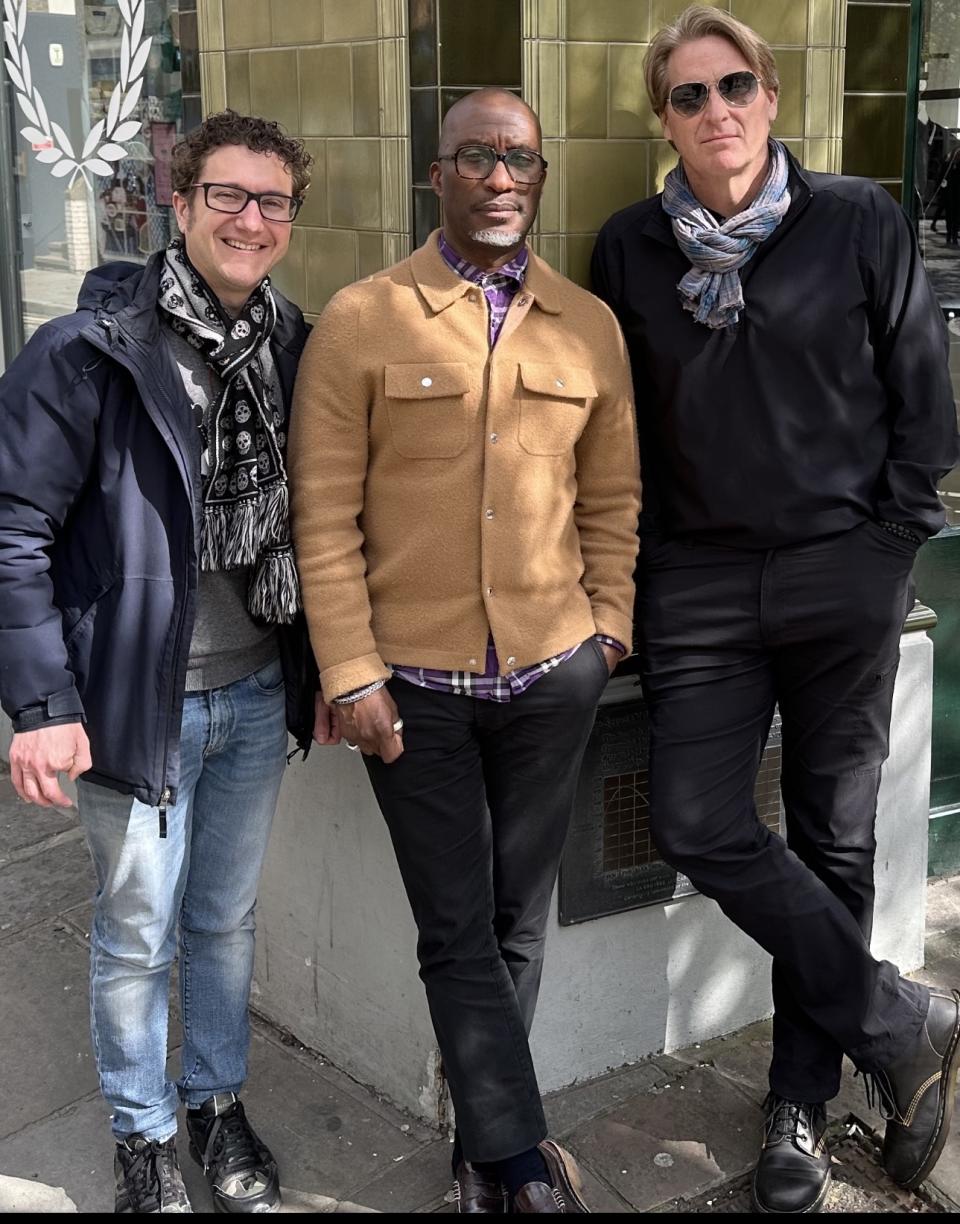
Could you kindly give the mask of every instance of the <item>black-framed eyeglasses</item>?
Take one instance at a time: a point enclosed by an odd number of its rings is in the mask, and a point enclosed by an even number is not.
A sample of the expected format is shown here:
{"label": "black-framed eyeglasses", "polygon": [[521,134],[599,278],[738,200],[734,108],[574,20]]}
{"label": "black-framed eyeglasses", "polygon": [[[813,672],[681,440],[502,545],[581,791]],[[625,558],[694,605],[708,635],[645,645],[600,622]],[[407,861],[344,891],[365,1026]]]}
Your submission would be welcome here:
{"label": "black-framed eyeglasses", "polygon": [[[753,71],[743,70],[726,74],[717,81],[715,87],[719,96],[728,106],[739,107],[746,107],[757,97],[760,83],[759,79]],[[700,113],[706,105],[709,97],[710,85],[702,82],[690,82],[679,84],[671,89],[669,96],[670,106],[682,117],[691,117]]]}
{"label": "black-framed eyeglasses", "polygon": [[270,192],[252,192],[230,184],[204,182],[191,185],[203,189],[205,202],[208,208],[225,213],[238,214],[244,210],[251,199],[256,201],[262,217],[266,220],[285,223],[293,222],[303,202],[302,198]]}
{"label": "black-framed eyeglasses", "polygon": [[454,160],[457,174],[464,179],[481,180],[488,178],[494,171],[498,163],[502,161],[515,184],[534,185],[543,180],[548,164],[541,155],[532,150],[517,148],[500,153],[492,147],[478,144],[460,146],[452,155],[439,155],[438,160]]}

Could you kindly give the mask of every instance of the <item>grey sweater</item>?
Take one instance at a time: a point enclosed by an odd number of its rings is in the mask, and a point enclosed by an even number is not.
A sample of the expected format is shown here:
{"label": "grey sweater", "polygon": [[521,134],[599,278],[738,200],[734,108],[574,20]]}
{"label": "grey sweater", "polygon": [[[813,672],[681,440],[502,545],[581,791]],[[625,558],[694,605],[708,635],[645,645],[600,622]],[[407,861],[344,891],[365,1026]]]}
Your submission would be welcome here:
{"label": "grey sweater", "polygon": [[[193,692],[222,687],[258,671],[278,656],[275,628],[255,621],[247,610],[247,590],[250,574],[249,566],[228,571],[199,572],[197,615],[189,651],[186,691]],[[205,416],[212,401],[218,398],[223,385],[198,353],[165,324],[161,329],[180,372],[194,416]],[[265,370],[266,377],[276,378],[275,370],[271,367]],[[199,427],[195,436],[198,449],[202,446]]]}

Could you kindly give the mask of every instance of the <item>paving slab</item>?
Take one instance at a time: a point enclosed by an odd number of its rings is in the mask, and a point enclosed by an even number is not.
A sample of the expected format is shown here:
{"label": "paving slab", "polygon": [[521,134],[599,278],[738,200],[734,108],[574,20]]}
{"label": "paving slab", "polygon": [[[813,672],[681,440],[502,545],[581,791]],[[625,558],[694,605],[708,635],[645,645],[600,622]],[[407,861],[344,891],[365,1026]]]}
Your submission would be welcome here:
{"label": "paving slab", "polygon": [[0,1135],[7,1135],[97,1089],[97,1078],[89,1034],[88,1005],[88,952],[73,934],[50,923],[42,924],[0,944],[0,975],[5,1001],[0,1013],[0,1042],[3,1090],[0,1096]]}
{"label": "paving slab", "polygon": [[433,1142],[424,1144],[402,1161],[393,1163],[373,1180],[351,1192],[354,1198],[370,1208],[386,1213],[405,1212],[427,1213],[442,1210],[445,1206],[445,1196],[452,1183],[451,1164],[452,1143],[442,1138],[437,1138]]}
{"label": "paving slab", "polygon": [[[823,1213],[941,1213],[946,1209],[922,1191],[916,1193],[902,1190],[887,1178],[879,1164],[877,1149],[868,1136],[849,1135],[833,1143],[832,1181]],[[662,1209],[670,1213],[720,1213],[753,1214],[750,1193],[751,1173],[732,1180],[720,1188],[707,1191],[692,1199],[679,1199]]]}
{"label": "paving slab", "polygon": [[391,1125],[396,1125],[412,1140],[428,1143],[437,1139],[440,1133],[437,1128],[429,1125],[423,1120],[405,1112],[371,1087],[358,1082],[332,1064],[320,1053],[305,1046],[288,1032],[277,1028],[254,1011],[251,1015],[252,1029],[256,1034],[279,1048],[285,1054],[303,1066],[312,1074],[354,1100],[366,1110],[371,1110]]}
{"label": "paving slab", "polygon": [[960,1112],[955,1110],[952,1128],[939,1161],[925,1184],[934,1188],[954,1204],[956,1210],[960,1212]]}
{"label": "paving slab", "polygon": [[694,1067],[662,1087],[632,1098],[625,1106],[582,1125],[569,1138],[570,1147],[624,1200],[641,1212],[680,1196],[691,1197],[752,1167],[756,1158],[756,1138],[761,1122],[761,1110],[735,1085],[710,1067]]}
{"label": "paving slab", "polygon": [[38,1120],[0,1141],[0,1173],[61,1188],[75,1204],[78,1212],[112,1213],[114,1204],[112,1163],[114,1146],[109,1127],[109,1112],[97,1092],[53,1114]]}
{"label": "paving slab", "polygon": [[422,1145],[401,1127],[408,1124],[404,1115],[396,1111],[392,1123],[384,1116],[385,1107],[372,1100],[363,1101],[334,1084],[331,1078],[314,1073],[300,1061],[292,1059],[283,1047],[255,1033],[251,1044],[250,1075],[242,1096],[252,1124],[277,1157],[283,1185],[295,1190],[342,1200],[362,1201],[361,1189],[390,1167],[412,1157]]}
{"label": "paving slab", "polygon": [[929,882],[927,890],[926,930],[928,935],[934,935],[949,930],[956,932],[960,927],[960,875],[933,880]]}
{"label": "paving slab", "polygon": [[672,1066],[675,1070],[699,1066],[709,1066],[741,1087],[751,1100],[761,1103],[768,1091],[768,1072],[772,1050],[772,1022],[764,1019],[737,1032],[673,1052],[666,1059],[659,1055],[656,1060],[660,1066]]}
{"label": "paving slab", "polygon": [[957,928],[930,935],[925,942],[925,965],[917,974],[909,975],[929,985],[944,988],[960,989],[960,925]]}
{"label": "paving slab", "polygon": [[92,891],[89,896],[78,904],[61,911],[59,917],[74,927],[80,937],[89,942],[94,909],[94,895]]}
{"label": "paving slab", "polygon": [[91,895],[95,887],[92,865],[84,841],[79,837],[73,840],[51,846],[39,854],[9,863],[0,869],[0,940],[6,939],[38,922],[80,902]]}
{"label": "paving slab", "polygon": [[0,772],[0,866],[4,865],[11,854],[22,852],[51,838],[78,827],[78,818],[75,809],[46,808],[24,803],[17,798],[8,774]]}
{"label": "paving slab", "polygon": [[580,1151],[573,1152],[578,1160],[583,1181],[582,1195],[592,1214],[635,1214],[635,1208],[619,1194],[591,1167]]}
{"label": "paving slab", "polygon": [[550,1135],[555,1138],[562,1139],[584,1123],[601,1114],[616,1109],[633,1097],[669,1081],[671,1075],[655,1064],[646,1061],[584,1083],[574,1085],[547,1095],[544,1099],[544,1109]]}
{"label": "paving slab", "polygon": [[[0,1141],[0,1170],[16,1170],[16,1177],[0,1174],[0,1215],[15,1211],[112,1214],[114,1205],[113,1144],[106,1110],[99,1098],[89,1098]],[[352,1202],[284,1187],[282,1213],[364,1213],[369,1209]],[[212,1212],[212,1202],[201,1171],[189,1156],[186,1142],[182,1138],[179,1144],[184,1180],[195,1212]]]}

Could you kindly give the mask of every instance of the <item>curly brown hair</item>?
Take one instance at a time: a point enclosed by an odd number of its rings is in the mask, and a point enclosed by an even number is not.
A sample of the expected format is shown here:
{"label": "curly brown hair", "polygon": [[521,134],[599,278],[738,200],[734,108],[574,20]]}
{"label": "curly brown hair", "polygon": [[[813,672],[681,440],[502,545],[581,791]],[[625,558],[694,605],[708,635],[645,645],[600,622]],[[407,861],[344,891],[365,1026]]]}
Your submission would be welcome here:
{"label": "curly brown hair", "polygon": [[301,141],[285,134],[278,123],[255,116],[243,115],[228,109],[209,116],[196,128],[176,144],[172,152],[171,167],[172,186],[180,195],[186,195],[198,180],[205,158],[218,148],[231,145],[243,146],[255,152],[275,154],[292,173],[294,197],[301,197],[310,183],[310,169],[314,160]]}

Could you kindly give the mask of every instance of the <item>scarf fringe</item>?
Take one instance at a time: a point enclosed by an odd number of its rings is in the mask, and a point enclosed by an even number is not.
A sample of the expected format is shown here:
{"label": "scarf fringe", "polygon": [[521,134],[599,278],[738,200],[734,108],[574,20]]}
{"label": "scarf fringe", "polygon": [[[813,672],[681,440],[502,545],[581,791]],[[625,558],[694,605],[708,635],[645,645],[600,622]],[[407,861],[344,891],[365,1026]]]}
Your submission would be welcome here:
{"label": "scarf fringe", "polygon": [[204,570],[230,569],[255,563],[263,550],[286,543],[289,506],[288,490],[285,484],[276,483],[268,490],[262,491],[255,497],[248,497],[230,505],[205,505],[203,521],[201,565]]}
{"label": "scarf fringe", "polygon": [[292,550],[289,546],[283,549],[270,551],[262,557],[250,587],[248,605],[252,615],[268,622],[286,624],[292,621],[302,606],[299,581]]}
{"label": "scarf fringe", "polygon": [[252,615],[269,623],[288,624],[302,607],[300,587],[288,533],[288,490],[285,484],[278,484],[254,498],[246,498],[234,505],[205,506],[202,531],[201,564],[204,571],[227,570],[249,565],[257,565],[248,593],[248,607]]}

